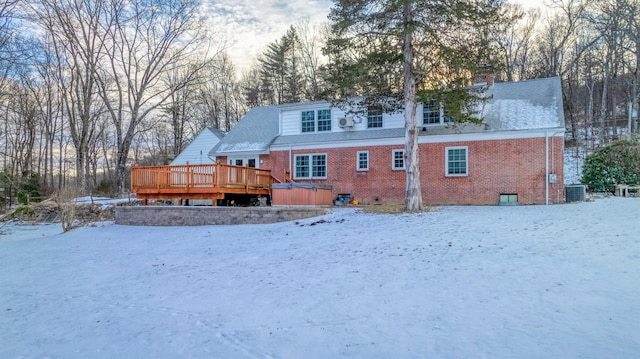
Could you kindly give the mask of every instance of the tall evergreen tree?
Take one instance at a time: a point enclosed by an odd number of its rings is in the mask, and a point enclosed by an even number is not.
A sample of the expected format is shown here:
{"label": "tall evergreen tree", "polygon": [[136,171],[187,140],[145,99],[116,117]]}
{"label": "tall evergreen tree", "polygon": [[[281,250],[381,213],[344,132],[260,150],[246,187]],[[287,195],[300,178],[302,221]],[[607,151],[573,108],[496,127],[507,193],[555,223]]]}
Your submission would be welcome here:
{"label": "tall evergreen tree", "polygon": [[420,211],[423,206],[421,193],[416,112],[417,102],[433,99],[443,102],[449,113],[459,121],[473,120],[469,105],[474,97],[462,88],[470,84],[480,64],[496,62],[490,50],[491,38],[490,25],[498,22],[505,0],[398,0],[384,1],[362,0],[335,0],[329,17],[332,22],[333,36],[328,42],[325,52],[331,58],[328,68],[331,85],[327,96],[345,103],[345,99],[357,97],[362,98],[356,105],[363,109],[374,104],[390,112],[402,109],[405,115],[406,211]]}
{"label": "tall evergreen tree", "polygon": [[299,43],[298,36],[293,25],[280,39],[269,44],[259,61],[260,65],[260,76],[263,96],[269,104],[273,104],[289,102],[298,102],[302,100],[304,86],[303,81],[304,78],[298,52]]}

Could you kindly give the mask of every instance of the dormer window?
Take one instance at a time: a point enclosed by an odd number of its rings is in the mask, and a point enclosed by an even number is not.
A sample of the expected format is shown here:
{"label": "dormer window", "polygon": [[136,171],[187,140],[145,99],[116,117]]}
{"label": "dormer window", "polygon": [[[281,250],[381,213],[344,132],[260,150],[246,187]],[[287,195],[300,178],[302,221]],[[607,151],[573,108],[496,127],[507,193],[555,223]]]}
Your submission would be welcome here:
{"label": "dormer window", "polygon": [[383,126],[383,117],[382,110],[380,107],[376,106],[372,106],[367,108],[367,128],[382,128]]}
{"label": "dormer window", "polygon": [[447,115],[445,110],[444,112],[443,106],[438,101],[433,100],[426,102],[423,106],[423,125],[439,125],[448,123],[452,122],[451,118]]}
{"label": "dormer window", "polygon": [[323,110],[301,111],[301,132],[305,133],[310,132],[322,132],[331,131],[331,109],[321,109]]}

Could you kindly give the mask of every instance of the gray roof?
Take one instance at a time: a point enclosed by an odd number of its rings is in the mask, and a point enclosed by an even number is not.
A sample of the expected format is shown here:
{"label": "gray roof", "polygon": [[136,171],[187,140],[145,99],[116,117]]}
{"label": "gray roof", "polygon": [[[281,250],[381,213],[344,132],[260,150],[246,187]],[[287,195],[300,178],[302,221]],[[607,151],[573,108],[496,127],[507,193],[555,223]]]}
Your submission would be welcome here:
{"label": "gray roof", "polygon": [[206,128],[215,135],[218,139],[222,139],[226,134],[227,132],[224,131],[216,128],[208,127]]}
{"label": "gray roof", "polygon": [[565,128],[562,95],[561,79],[557,77],[547,78],[515,82],[496,83],[487,91],[488,101],[484,106],[482,114],[489,130],[500,131],[557,128]]}
{"label": "gray roof", "polygon": [[393,129],[360,130],[336,132],[322,132],[316,133],[284,136],[280,136],[275,139],[273,143],[275,145],[282,145],[308,143],[359,140],[365,140],[385,138],[389,138],[404,137],[404,128],[391,128]]}
{"label": "gray roof", "polygon": [[[452,126],[430,126],[420,133],[424,135],[436,135],[490,131],[503,131],[564,128],[564,119],[561,82],[559,77],[514,82],[496,83],[485,92],[488,99],[482,106],[481,110],[485,125],[459,124]],[[280,145],[394,138],[403,138],[405,128],[377,129],[313,133],[283,136],[279,136],[279,113],[281,109],[300,108],[327,103],[323,101],[277,105],[252,108],[236,125],[210,152],[211,157],[236,153],[268,153],[270,145]]]}
{"label": "gray roof", "polygon": [[279,106],[265,106],[251,109],[221,140],[209,153],[210,156],[218,156],[230,153],[246,152],[251,153],[267,153],[270,145],[279,132]]}

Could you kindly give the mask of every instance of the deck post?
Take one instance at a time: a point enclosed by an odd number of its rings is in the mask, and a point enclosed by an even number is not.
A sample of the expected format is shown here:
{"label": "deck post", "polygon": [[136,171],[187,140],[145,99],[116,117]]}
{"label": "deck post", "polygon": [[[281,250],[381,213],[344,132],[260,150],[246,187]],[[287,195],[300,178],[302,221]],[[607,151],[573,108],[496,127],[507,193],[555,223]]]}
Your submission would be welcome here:
{"label": "deck post", "polygon": [[185,173],[185,188],[187,193],[189,192],[190,184],[193,181],[189,162],[187,160],[186,164]]}
{"label": "deck post", "polygon": [[245,172],[244,181],[245,185],[245,190],[248,194],[249,182],[249,168],[248,166],[244,168]]}
{"label": "deck post", "polygon": [[215,172],[216,174],[215,183],[215,187],[219,189],[220,189],[220,179],[221,175],[220,168],[220,163],[218,162],[216,162]]}

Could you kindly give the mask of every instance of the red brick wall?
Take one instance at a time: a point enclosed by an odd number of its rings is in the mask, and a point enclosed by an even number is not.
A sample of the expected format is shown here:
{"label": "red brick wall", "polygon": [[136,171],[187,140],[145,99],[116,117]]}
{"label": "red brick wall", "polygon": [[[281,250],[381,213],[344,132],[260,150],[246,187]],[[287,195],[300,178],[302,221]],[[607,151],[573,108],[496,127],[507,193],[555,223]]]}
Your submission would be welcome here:
{"label": "red brick wall", "polygon": [[[545,138],[523,139],[459,142],[420,145],[420,164],[423,198],[425,204],[498,204],[500,193],[517,194],[519,202],[523,204],[545,204]],[[405,171],[392,170],[392,149],[403,149],[403,146],[381,146],[377,147],[354,147],[333,149],[299,150],[292,151],[292,155],[300,154],[327,153],[327,180],[296,180],[302,182],[332,184],[334,196],[346,192],[363,204],[376,203],[404,203],[405,185]],[[564,202],[563,173],[563,140],[560,138],[550,139],[549,154],[549,170],[557,174],[558,180],[556,185],[549,184],[549,203]],[[445,177],[445,148],[450,146],[468,146],[468,176],[458,177]],[[283,179],[285,171],[289,169],[289,151],[272,151],[270,155],[259,156],[262,161],[259,168],[270,169],[276,178]],[[356,171],[356,155],[358,151],[369,151],[369,171]],[[552,142],[555,147],[553,153],[555,158],[551,160]]]}

